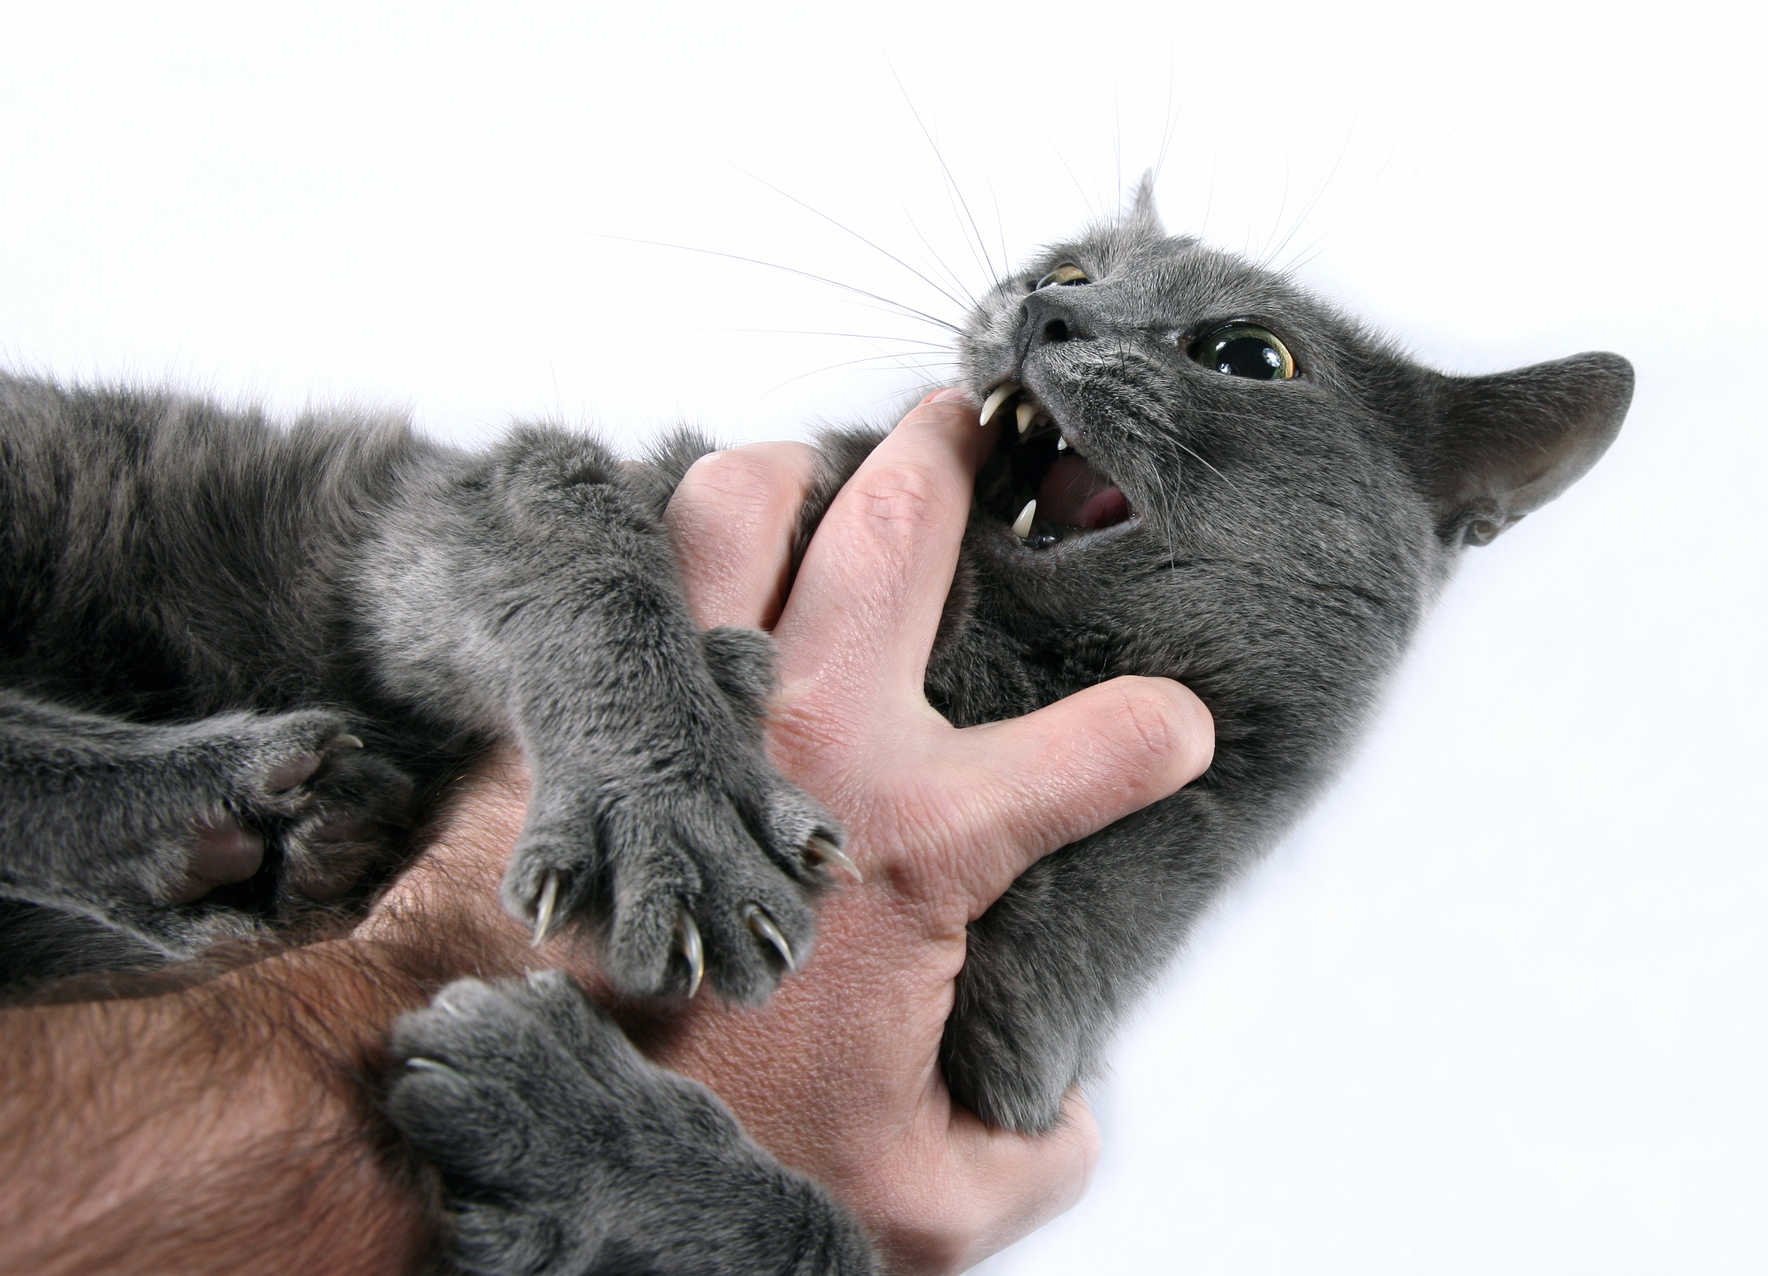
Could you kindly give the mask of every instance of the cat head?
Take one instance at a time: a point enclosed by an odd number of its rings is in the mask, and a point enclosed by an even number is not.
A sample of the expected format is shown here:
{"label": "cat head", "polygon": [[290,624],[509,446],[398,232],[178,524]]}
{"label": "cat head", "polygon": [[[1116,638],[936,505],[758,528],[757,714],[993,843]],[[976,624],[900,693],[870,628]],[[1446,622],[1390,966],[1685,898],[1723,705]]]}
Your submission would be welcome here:
{"label": "cat head", "polygon": [[1632,369],[1619,355],[1588,353],[1490,376],[1451,376],[1423,367],[1280,275],[1161,228],[1145,178],[1128,213],[1073,240],[1049,247],[982,297],[959,342],[968,380],[988,419],[1004,418],[1003,444],[978,481],[978,519],[1000,524],[994,554],[1006,568],[1045,574],[1214,560],[1310,574],[1328,584],[1419,598],[1461,547],[1485,543],[1568,486],[1592,465],[1616,435],[1631,397]]}

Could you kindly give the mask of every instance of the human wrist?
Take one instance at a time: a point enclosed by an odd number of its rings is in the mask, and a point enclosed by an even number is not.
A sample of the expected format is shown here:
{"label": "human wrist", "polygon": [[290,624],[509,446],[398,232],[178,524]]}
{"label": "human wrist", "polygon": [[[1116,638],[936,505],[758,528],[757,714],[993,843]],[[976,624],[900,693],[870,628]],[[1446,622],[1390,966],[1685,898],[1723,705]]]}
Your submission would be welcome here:
{"label": "human wrist", "polygon": [[111,1270],[238,1271],[273,1251],[289,1267],[368,1273],[406,1268],[431,1245],[434,1185],[395,1140],[378,1113],[386,1029],[400,1013],[425,1002],[429,979],[395,947],[334,941],[276,954],[196,985],[155,996],[28,1008],[5,1016],[8,1074],[15,1096],[0,1124],[0,1179],[8,1183],[20,1223],[0,1244],[0,1268],[49,1272]]}

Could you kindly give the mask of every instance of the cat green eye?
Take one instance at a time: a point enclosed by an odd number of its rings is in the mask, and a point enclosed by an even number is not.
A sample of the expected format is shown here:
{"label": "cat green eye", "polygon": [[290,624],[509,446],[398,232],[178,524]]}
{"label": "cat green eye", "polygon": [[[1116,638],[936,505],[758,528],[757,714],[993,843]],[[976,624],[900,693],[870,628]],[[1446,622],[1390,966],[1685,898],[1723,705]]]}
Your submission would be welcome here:
{"label": "cat green eye", "polygon": [[1232,323],[1218,327],[1194,342],[1189,351],[1190,358],[1222,374],[1259,380],[1287,380],[1296,376],[1296,365],[1292,354],[1280,339],[1264,327],[1243,323]]}
{"label": "cat green eye", "polygon": [[1053,285],[1064,286],[1084,284],[1089,282],[1088,276],[1078,267],[1072,264],[1064,263],[1043,276],[1034,285],[1034,291]]}

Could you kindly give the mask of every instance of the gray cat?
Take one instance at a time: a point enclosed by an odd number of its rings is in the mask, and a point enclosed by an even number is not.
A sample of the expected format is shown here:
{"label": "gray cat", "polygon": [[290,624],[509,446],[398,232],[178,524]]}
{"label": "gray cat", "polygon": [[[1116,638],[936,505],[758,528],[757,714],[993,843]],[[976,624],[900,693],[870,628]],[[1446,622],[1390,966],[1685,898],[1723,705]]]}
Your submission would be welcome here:
{"label": "gray cat", "polygon": [[[763,635],[691,624],[660,527],[662,505],[706,441],[679,436],[641,465],[557,429],[522,428],[485,455],[416,440],[400,422],[306,418],[286,429],[184,397],[0,379],[0,801],[0,985],[181,959],[218,937],[295,928],[316,909],[349,912],[396,867],[415,814],[495,736],[519,740],[536,777],[526,825],[504,881],[505,905],[538,928],[580,925],[624,993],[691,996],[703,976],[725,998],[758,1001],[810,950],[814,894],[841,860],[838,823],[771,770],[760,747],[771,654]],[[1632,393],[1629,364],[1593,353],[1492,376],[1450,377],[1421,367],[1276,275],[1161,230],[1145,185],[1128,214],[1041,254],[982,298],[958,342],[971,389],[1007,427],[982,475],[926,688],[931,701],[959,726],[1016,716],[1119,673],[1169,675],[1191,686],[1215,714],[1218,746],[1210,772],[1179,794],[1037,863],[974,925],[941,1058],[954,1095],[992,1124],[1041,1131],[1217,888],[1276,837],[1331,768],[1463,546],[1484,543],[1580,477],[1615,437]],[[391,1115],[447,1182],[457,1264],[478,1272],[866,1272],[876,1263],[864,1234],[817,1186],[774,1163],[704,1089],[648,1065],[563,975],[497,985],[458,982],[396,1028]],[[829,435],[806,532],[878,435]]]}

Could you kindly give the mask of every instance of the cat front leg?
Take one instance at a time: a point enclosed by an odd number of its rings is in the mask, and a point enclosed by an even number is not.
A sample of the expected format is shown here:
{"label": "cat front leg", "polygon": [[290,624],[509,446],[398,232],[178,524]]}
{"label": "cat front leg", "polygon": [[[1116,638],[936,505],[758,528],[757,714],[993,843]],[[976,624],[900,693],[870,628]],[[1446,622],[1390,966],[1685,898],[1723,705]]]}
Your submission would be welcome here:
{"label": "cat front leg", "polygon": [[440,1170],[454,1231],[450,1260],[466,1272],[552,1276],[598,1272],[692,1273],[735,1272],[789,1276],[863,1276],[877,1269],[863,1230],[820,1187],[786,1169],[746,1137],[734,1117],[707,1088],[649,1064],[562,971],[548,971],[496,984],[464,979],[445,988],[428,1008],[402,1018],[391,1047],[401,1070],[390,1091],[389,1111],[412,1145]]}
{"label": "cat front leg", "polygon": [[967,954],[941,1044],[941,1068],[955,1098],[991,1125],[1032,1133],[1050,1130],[1060,1119],[1065,1093],[1092,1078],[1125,1009],[1155,980],[1229,871],[1231,839],[1213,796],[1190,789],[1035,862],[969,929]]}
{"label": "cat front leg", "polygon": [[605,973],[627,994],[694,993],[704,979],[730,1000],[758,1001],[808,955],[813,929],[810,903],[839,843],[838,826],[817,804],[778,776],[764,755],[761,718],[773,679],[771,641],[756,631],[698,629],[686,608],[667,536],[614,457],[590,440],[558,431],[526,428],[484,458],[441,455],[413,480],[361,573],[382,677],[394,692],[429,709],[515,737],[528,757],[533,779],[527,820],[503,883],[504,903],[539,933],[578,923],[599,943]]}

